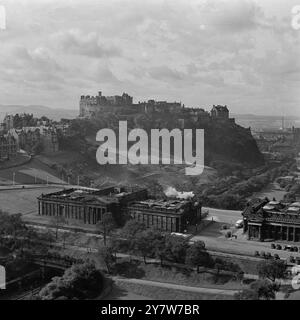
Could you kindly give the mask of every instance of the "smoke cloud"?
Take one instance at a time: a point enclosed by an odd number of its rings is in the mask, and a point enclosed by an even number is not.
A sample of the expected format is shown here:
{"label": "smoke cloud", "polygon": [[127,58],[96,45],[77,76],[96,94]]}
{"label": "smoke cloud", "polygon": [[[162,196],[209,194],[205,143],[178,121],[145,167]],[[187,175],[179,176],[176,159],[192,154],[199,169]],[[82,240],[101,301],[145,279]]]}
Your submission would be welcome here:
{"label": "smoke cloud", "polygon": [[175,197],[179,199],[190,199],[194,197],[194,193],[192,191],[188,192],[180,192],[175,189],[177,188],[172,187],[168,187],[164,192],[167,197]]}

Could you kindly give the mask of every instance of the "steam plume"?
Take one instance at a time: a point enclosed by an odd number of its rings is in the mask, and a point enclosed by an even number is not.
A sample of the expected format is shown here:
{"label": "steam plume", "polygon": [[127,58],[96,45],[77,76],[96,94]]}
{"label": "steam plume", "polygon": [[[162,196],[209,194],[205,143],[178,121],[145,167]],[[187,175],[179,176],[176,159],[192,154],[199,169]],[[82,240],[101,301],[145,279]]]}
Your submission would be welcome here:
{"label": "steam plume", "polygon": [[190,199],[194,197],[194,193],[192,191],[190,192],[180,192],[175,189],[177,188],[172,187],[168,187],[164,192],[167,197],[175,197],[179,199]]}

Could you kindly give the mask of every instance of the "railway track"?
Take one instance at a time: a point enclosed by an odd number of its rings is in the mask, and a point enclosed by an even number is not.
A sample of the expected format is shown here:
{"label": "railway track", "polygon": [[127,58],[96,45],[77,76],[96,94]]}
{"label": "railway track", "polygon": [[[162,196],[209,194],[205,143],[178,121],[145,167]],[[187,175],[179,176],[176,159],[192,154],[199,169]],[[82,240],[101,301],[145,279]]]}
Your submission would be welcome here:
{"label": "railway track", "polygon": [[27,298],[28,296],[38,294],[41,289],[40,287],[32,290],[29,290],[16,297],[14,300],[26,300],[26,296]]}

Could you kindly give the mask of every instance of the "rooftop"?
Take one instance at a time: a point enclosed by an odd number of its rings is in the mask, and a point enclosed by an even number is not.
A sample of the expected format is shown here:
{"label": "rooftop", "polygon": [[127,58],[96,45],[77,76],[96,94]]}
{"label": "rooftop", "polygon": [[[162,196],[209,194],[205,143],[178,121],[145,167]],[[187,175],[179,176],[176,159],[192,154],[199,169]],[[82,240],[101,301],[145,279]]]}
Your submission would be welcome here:
{"label": "rooftop", "polygon": [[168,200],[162,199],[156,200],[158,199],[147,199],[149,200],[138,201],[133,204],[135,204],[147,206],[150,208],[160,209],[173,210],[178,210],[184,207],[189,202],[188,200],[180,199],[172,199]]}
{"label": "rooftop", "polygon": [[285,203],[280,201],[268,201],[259,199],[259,202],[258,199],[256,201],[250,202],[249,207],[248,205],[244,211],[245,216],[246,215],[251,214],[262,214],[263,212],[271,214],[273,213],[276,214],[285,214],[290,215],[290,214],[299,216],[300,218],[300,202],[289,203]]}
{"label": "rooftop", "polygon": [[142,189],[135,188],[121,187],[110,187],[103,189],[85,188],[80,187],[76,188],[65,189],[57,192],[46,194],[42,194],[40,198],[48,198],[60,200],[78,201],[80,202],[89,203],[93,202],[94,203],[100,202],[106,204],[117,203],[126,196],[131,194],[137,191],[141,191]]}

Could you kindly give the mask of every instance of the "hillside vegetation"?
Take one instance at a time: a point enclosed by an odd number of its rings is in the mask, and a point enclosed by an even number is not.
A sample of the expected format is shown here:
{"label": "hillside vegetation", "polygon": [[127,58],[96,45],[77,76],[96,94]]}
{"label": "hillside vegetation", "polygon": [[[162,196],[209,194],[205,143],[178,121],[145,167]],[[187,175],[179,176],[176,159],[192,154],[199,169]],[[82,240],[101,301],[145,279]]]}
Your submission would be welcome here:
{"label": "hillside vegetation", "polygon": [[[185,118],[185,128],[190,129],[204,129],[205,149],[205,165],[213,167],[219,167],[222,162],[229,166],[235,167],[241,165],[247,167],[256,167],[264,164],[263,157],[258,148],[256,142],[252,136],[250,130],[230,122],[219,122],[209,121],[205,123],[198,122],[192,122],[189,118]],[[61,144],[63,148],[75,150],[85,154],[95,160],[97,144],[95,140],[97,131],[103,128],[111,128],[117,133],[118,131],[119,121],[123,119],[122,115],[108,113],[103,115],[101,119],[88,120],[84,119],[74,119],[71,126],[73,132],[72,136],[65,139],[61,139]],[[142,128],[148,132],[152,129],[161,128],[166,128],[170,130],[178,127],[178,120],[174,114],[148,116],[144,115],[126,115],[129,130],[133,128]]]}

